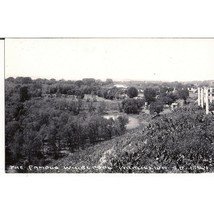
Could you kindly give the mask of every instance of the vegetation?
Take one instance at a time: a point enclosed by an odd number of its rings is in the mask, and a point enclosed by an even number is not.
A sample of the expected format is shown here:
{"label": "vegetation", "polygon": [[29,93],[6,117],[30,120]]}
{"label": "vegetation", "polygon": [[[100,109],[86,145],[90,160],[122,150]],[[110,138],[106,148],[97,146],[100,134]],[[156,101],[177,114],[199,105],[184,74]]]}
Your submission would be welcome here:
{"label": "vegetation", "polygon": [[161,88],[160,91],[159,95],[157,99],[164,104],[170,105],[174,102],[179,98],[177,94],[172,92],[171,90],[173,89],[169,88],[163,87],[165,88]]}
{"label": "vegetation", "polygon": [[143,131],[139,130],[135,133],[134,137],[130,136],[126,137],[126,142],[130,142],[123,147],[124,148],[119,147],[115,149],[115,153],[110,157],[108,163],[111,168],[111,172],[209,172],[214,170],[214,131],[212,127],[214,126],[214,117],[210,115],[204,115],[204,112],[195,107],[187,107],[189,108],[178,109],[171,114],[162,116],[161,118],[156,119],[147,127]]}
{"label": "vegetation", "polygon": [[129,87],[127,91],[127,95],[131,98],[137,97],[138,93],[138,90],[134,87]]}
{"label": "vegetation", "polygon": [[123,100],[122,103],[122,109],[125,113],[130,114],[139,114],[140,110],[141,112],[141,108],[144,104],[144,101],[143,100],[129,99],[125,99],[127,100]]}
{"label": "vegetation", "polygon": [[[38,79],[34,80],[28,77],[19,77],[15,78],[9,77],[5,82],[5,140],[6,168],[10,165],[23,165],[25,169],[21,171],[26,173],[28,165],[50,166],[70,164],[75,167],[84,165],[108,167],[96,170],[89,168],[87,172],[208,172],[213,171],[214,157],[214,134],[213,130],[214,118],[212,114],[205,115],[203,110],[194,105],[195,99],[187,88],[195,85],[175,82],[171,83],[147,82],[127,82],[128,89],[124,87],[116,87],[112,79],[103,81],[90,78],[74,81]],[[187,104],[171,112],[170,107],[173,102],[178,102],[182,99]],[[127,125],[131,118],[140,122],[137,128],[129,129]],[[85,172],[78,169],[71,172]],[[208,108],[213,111],[213,104]],[[116,117],[105,117],[113,114]],[[148,105],[144,107],[146,101]]]}
{"label": "vegetation", "polygon": [[210,110],[213,115],[214,107],[214,103],[210,103],[209,108],[209,112]]}
{"label": "vegetation", "polygon": [[[105,86],[106,82],[101,82],[97,83],[94,79],[83,79],[82,81],[70,82],[50,80],[32,80],[29,78],[11,78],[6,80],[6,128],[5,132],[6,142],[6,165],[17,164],[26,164],[24,165],[35,164],[44,165],[50,162],[54,159],[58,159],[68,152],[73,152],[80,149],[112,138],[121,135],[126,131],[125,127],[128,121],[127,117],[121,116],[115,119],[106,119],[102,116],[106,111],[108,105],[103,101],[97,102],[95,98],[96,90],[100,89],[101,85]],[[93,100],[83,100],[84,96],[90,92]],[[109,79],[107,82],[110,83]]]}
{"label": "vegetation", "polygon": [[145,102],[146,101],[149,105],[152,101],[153,103],[156,99],[156,96],[157,94],[155,89],[150,88],[146,88],[144,91]]}
{"label": "vegetation", "polygon": [[162,102],[158,100],[156,101],[151,103],[150,108],[150,114],[152,114],[157,113],[155,114],[159,115],[159,113],[163,111],[163,102]]}
{"label": "vegetation", "polygon": [[188,89],[180,89],[179,91],[178,89],[178,94],[179,98],[184,100],[184,102],[185,104],[188,97],[189,97],[189,93]]}

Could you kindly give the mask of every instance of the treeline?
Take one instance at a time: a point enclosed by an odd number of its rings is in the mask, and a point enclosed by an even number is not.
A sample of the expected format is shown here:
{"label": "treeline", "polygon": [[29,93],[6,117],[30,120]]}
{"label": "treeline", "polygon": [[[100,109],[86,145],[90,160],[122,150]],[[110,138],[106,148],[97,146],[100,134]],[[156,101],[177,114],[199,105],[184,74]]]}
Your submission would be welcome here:
{"label": "treeline", "polygon": [[147,88],[159,89],[161,87],[159,86],[170,88],[173,90],[174,89],[189,88],[195,87],[196,85],[201,84],[203,87],[205,83],[210,84],[214,81],[206,81],[200,82],[202,81],[183,82],[174,81],[174,82],[155,81],[154,81],[128,81],[124,82],[129,86],[134,86],[138,88],[142,88],[144,91]]}
{"label": "treeline", "polygon": [[24,95],[25,99],[29,99],[32,97],[41,97],[47,95],[61,97],[62,95],[67,96],[71,95],[82,99],[84,98],[84,95],[96,95],[105,99],[113,100],[114,99],[124,99],[128,90],[114,87],[112,79],[106,79],[106,81],[97,80],[92,78],[87,78],[80,80],[75,81],[67,80],[69,81],[61,80],[57,81],[54,79],[46,80],[48,79],[37,79],[33,80],[29,77],[20,77],[14,78],[10,77],[6,79],[8,96],[10,96],[12,89],[18,90]]}
{"label": "treeline", "polygon": [[[14,91],[20,91],[20,100],[23,101],[30,99],[32,97],[41,97],[47,95],[61,97],[62,95],[67,96],[71,95],[78,99],[83,99],[85,95],[96,95],[105,99],[114,100],[123,100],[127,98],[127,97],[132,98],[136,97],[138,94],[138,90],[142,90],[144,88],[144,92],[145,101],[149,104],[152,102],[158,101],[158,103],[166,104],[170,105],[172,103],[177,99],[182,99],[186,102],[187,97],[189,96],[187,88],[187,85],[175,82],[173,86],[172,82],[168,85],[154,85],[153,87],[140,87],[142,88],[132,86],[127,89],[123,88],[114,87],[113,80],[107,79],[106,81],[96,80],[92,78],[86,78],[82,80],[74,81],[70,81],[61,80],[57,81],[54,79],[46,80],[48,79],[37,79],[33,80],[29,77],[21,77],[13,78],[11,77],[6,79],[6,99],[8,99]],[[151,86],[152,84],[148,85]]]}
{"label": "treeline", "polygon": [[43,95],[48,94],[52,95],[55,94],[60,97],[60,95],[64,94],[65,95],[74,95],[78,97],[79,98],[83,98],[84,94],[88,94],[104,96],[106,92],[106,90],[100,90],[104,87],[107,86],[111,86],[114,82],[110,79],[105,80],[107,81],[96,80],[92,78],[87,78],[80,80],[75,81],[67,80],[69,81],[61,80],[57,81],[54,79],[46,80],[48,79],[37,79],[33,80],[29,77],[20,77],[14,78],[10,77],[6,79],[7,87],[8,89],[13,88],[14,84],[16,90],[28,90],[28,98],[33,97],[40,97]]}

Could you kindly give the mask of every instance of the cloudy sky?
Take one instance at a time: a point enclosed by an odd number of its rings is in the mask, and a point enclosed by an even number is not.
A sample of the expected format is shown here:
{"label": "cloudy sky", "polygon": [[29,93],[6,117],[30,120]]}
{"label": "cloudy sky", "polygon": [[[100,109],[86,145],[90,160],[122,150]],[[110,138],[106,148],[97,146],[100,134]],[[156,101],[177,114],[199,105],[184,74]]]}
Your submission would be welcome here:
{"label": "cloudy sky", "polygon": [[53,78],[57,79],[74,80],[90,77],[101,79],[111,78],[115,80],[155,80],[172,81],[209,80],[214,79],[214,39],[124,39],[82,39],[5,39],[5,73],[6,77],[29,76],[33,78]]}

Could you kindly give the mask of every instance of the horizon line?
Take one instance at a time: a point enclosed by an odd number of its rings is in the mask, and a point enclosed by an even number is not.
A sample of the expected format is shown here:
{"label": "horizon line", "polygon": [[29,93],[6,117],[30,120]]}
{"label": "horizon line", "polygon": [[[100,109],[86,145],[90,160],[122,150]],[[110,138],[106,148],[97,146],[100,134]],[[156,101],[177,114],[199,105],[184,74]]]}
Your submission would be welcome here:
{"label": "horizon line", "polygon": [[5,74],[4,78],[6,81],[6,79],[11,77],[15,79],[19,77],[24,77],[22,78],[29,77],[33,80],[40,79],[45,79],[49,80],[54,79],[57,81],[63,80],[66,81],[76,81],[86,79],[92,79],[104,81],[108,79],[112,79],[114,83],[115,82],[118,82],[116,81],[123,82],[137,81],[148,82],[199,82],[210,81],[214,81],[214,79],[207,80],[209,79],[203,80],[154,80],[148,79],[150,80],[144,79],[114,79],[110,77],[104,78],[104,79],[92,77],[84,77],[80,79],[66,79],[62,78],[60,79],[52,77],[53,78],[39,77],[23,76],[19,76],[13,77],[15,76],[8,76],[7,78]]}

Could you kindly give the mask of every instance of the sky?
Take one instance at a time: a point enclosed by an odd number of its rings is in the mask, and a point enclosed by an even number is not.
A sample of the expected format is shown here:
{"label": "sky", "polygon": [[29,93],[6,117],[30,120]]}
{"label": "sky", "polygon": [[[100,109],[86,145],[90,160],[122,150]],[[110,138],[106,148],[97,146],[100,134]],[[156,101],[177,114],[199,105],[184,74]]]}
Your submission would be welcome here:
{"label": "sky", "polygon": [[88,39],[84,38],[70,39],[5,39],[5,77],[29,76],[34,79],[37,78],[76,80],[84,78],[92,78],[104,80],[111,77],[114,80],[144,80],[167,81],[182,81],[205,80],[214,80],[214,39],[150,39],[124,38],[120,39],[110,38],[106,39],[102,38],[98,39],[94,38]]}

